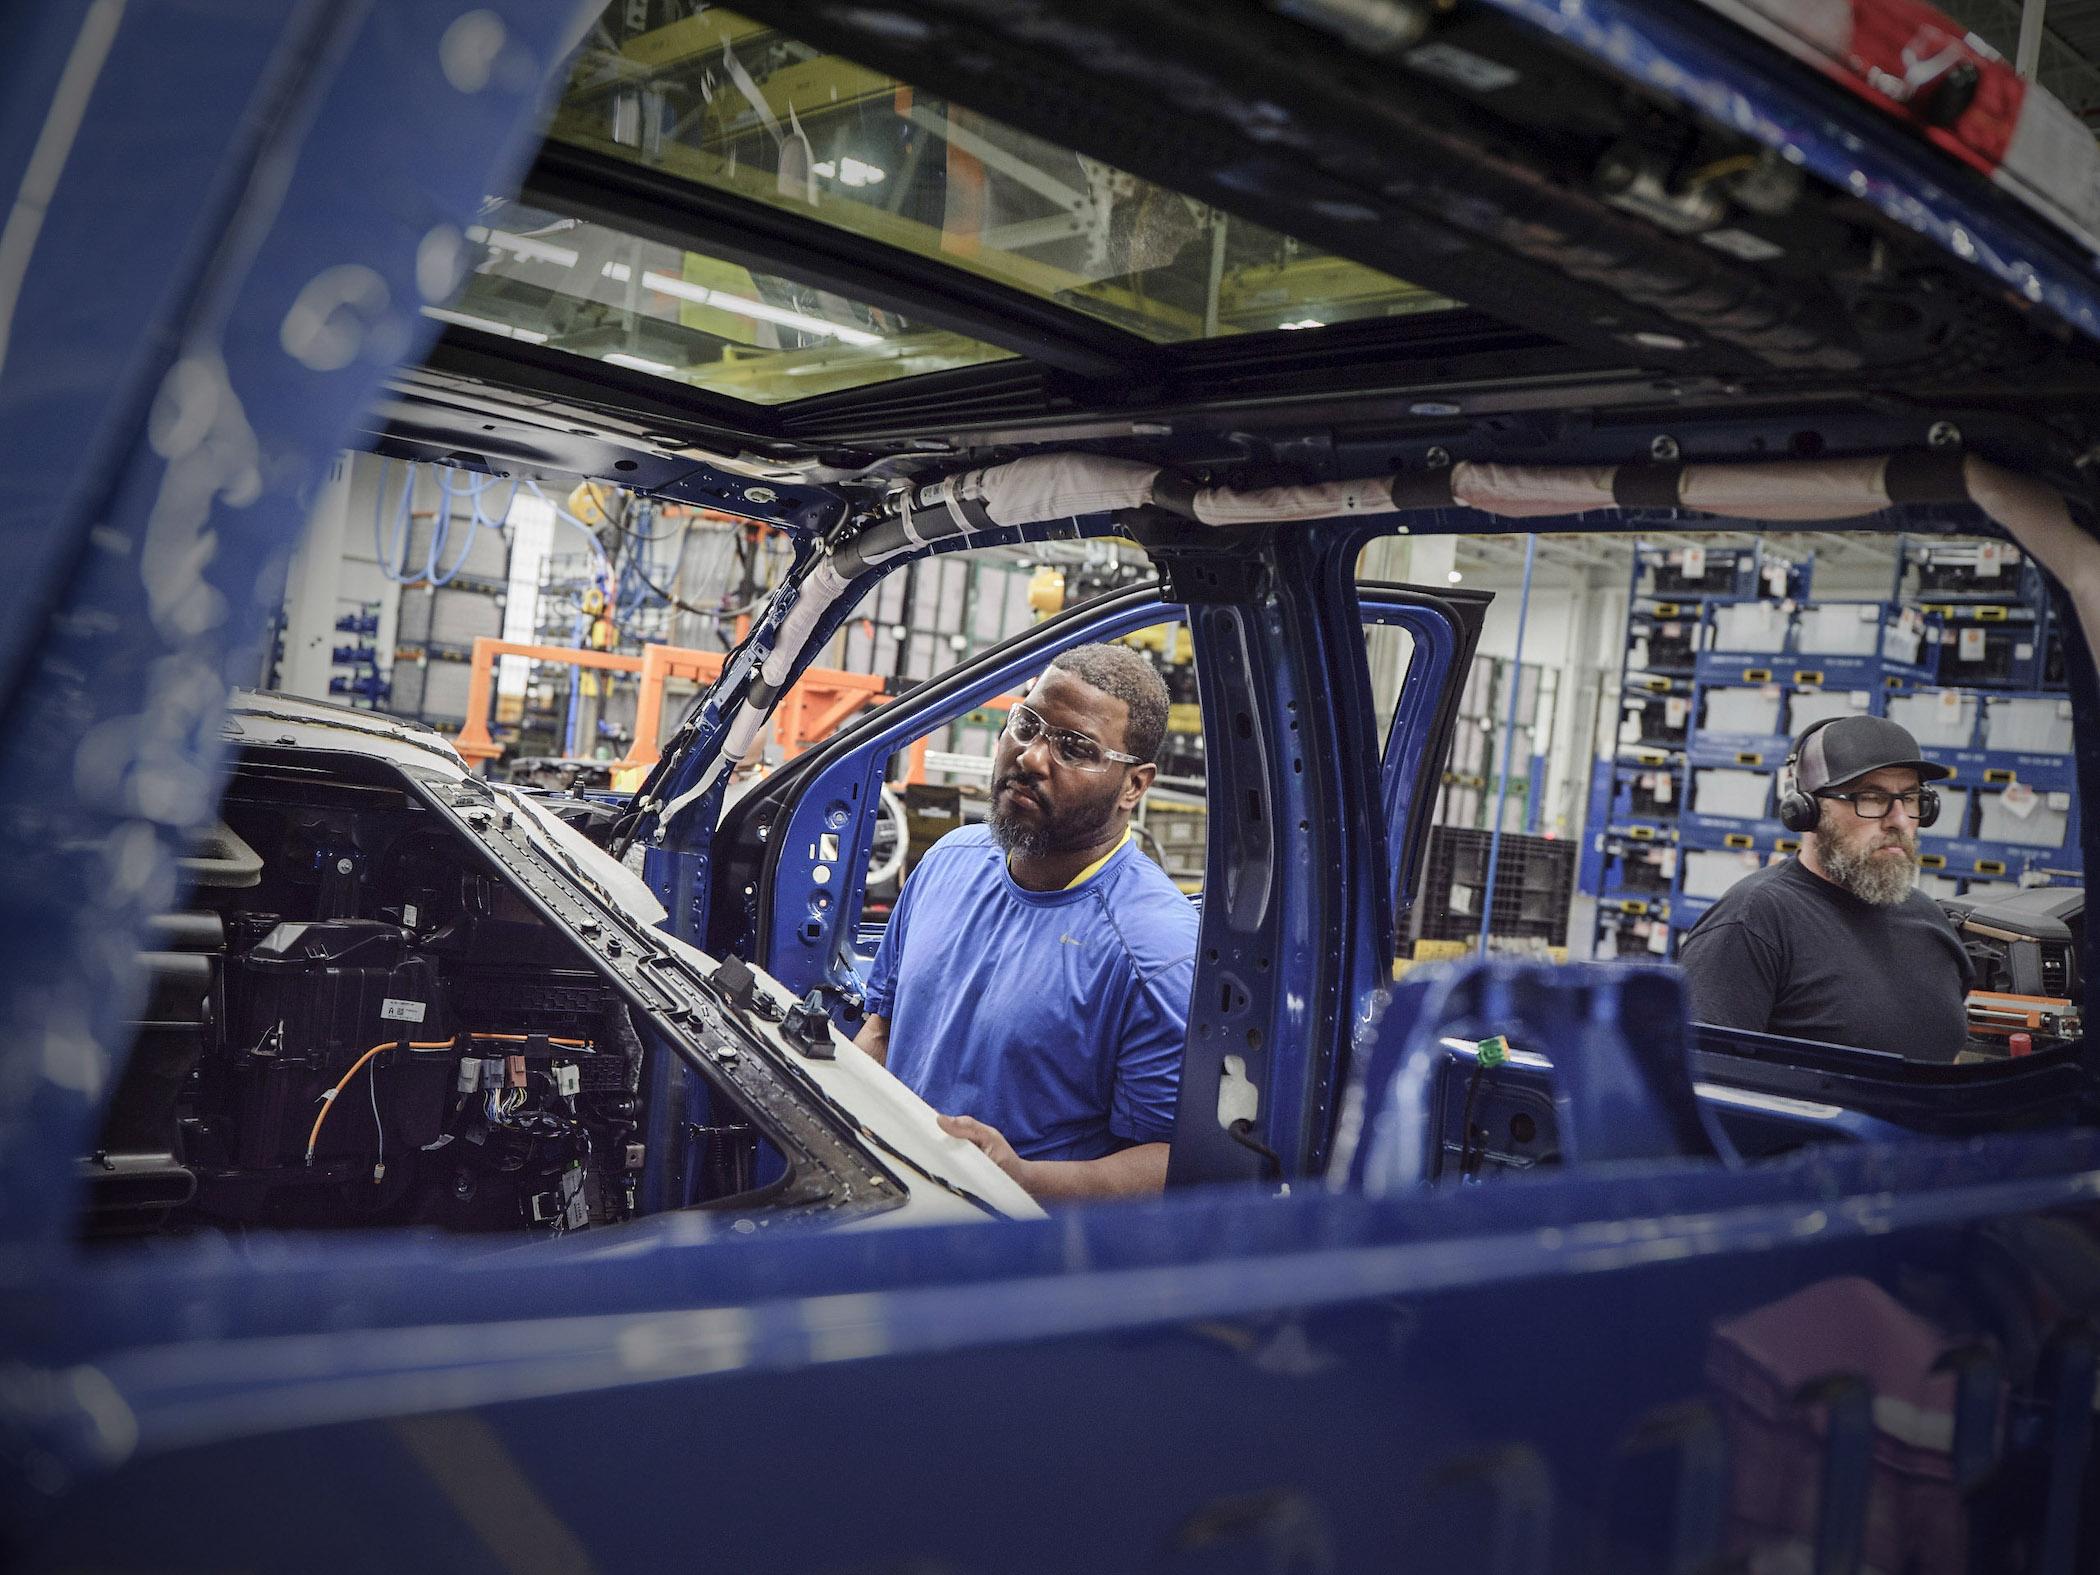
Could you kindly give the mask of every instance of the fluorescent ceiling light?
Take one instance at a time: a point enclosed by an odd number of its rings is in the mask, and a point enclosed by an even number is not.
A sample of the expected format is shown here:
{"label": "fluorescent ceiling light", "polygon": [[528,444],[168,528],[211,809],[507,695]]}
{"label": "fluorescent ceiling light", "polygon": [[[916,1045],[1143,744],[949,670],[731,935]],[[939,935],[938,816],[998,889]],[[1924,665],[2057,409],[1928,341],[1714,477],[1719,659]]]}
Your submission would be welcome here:
{"label": "fluorescent ceiling light", "polygon": [[1296,330],[1317,328],[1325,325],[1323,320],[1308,318],[1300,320],[1282,323],[1280,327],[1285,330]]}
{"label": "fluorescent ceiling light", "polygon": [[677,376],[678,369],[668,364],[620,352],[603,354],[600,359],[605,362],[640,371],[665,376]]}
{"label": "fluorescent ceiling light", "polygon": [[513,326],[493,319],[426,305],[420,308],[422,314],[438,320],[529,343],[544,343],[547,337],[545,333]]}
{"label": "fluorescent ceiling light", "polygon": [[[696,304],[725,311],[731,314],[788,327],[804,333],[833,338],[850,345],[869,346],[883,343],[881,335],[842,325],[811,315],[732,294],[708,289],[660,271],[644,272],[642,282],[646,288]],[[616,282],[627,282],[633,272],[627,263],[607,262],[602,273]]]}
{"label": "fluorescent ceiling light", "polygon": [[886,170],[849,156],[835,163],[828,160],[811,165],[812,173],[822,178],[837,180],[851,189],[877,184],[886,179]]}
{"label": "fluorescent ceiling light", "polygon": [[505,251],[524,259],[552,263],[565,268],[574,268],[580,255],[576,250],[505,231],[491,230],[481,226],[469,226],[465,233],[469,241]]}

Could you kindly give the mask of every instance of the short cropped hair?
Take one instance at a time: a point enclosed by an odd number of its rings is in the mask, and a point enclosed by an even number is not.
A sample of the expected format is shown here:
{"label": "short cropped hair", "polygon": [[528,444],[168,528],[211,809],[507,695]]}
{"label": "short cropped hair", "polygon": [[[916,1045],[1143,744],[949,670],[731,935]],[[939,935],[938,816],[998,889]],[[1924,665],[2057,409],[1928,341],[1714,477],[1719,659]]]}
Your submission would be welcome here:
{"label": "short cropped hair", "polygon": [[1103,693],[1124,702],[1128,710],[1124,750],[1146,763],[1155,763],[1166,732],[1169,696],[1161,675],[1146,657],[1125,645],[1094,643],[1071,647],[1053,660],[1051,668],[1069,673]]}

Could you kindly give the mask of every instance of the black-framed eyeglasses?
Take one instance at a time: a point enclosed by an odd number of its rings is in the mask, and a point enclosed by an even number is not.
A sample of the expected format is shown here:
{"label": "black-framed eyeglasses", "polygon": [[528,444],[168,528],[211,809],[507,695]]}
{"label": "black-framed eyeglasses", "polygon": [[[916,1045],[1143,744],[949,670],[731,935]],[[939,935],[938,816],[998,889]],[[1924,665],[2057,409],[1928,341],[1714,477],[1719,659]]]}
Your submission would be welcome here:
{"label": "black-framed eyeglasses", "polygon": [[1880,789],[1866,788],[1855,790],[1818,793],[1817,797],[1849,802],[1858,817],[1868,820],[1880,820],[1887,817],[1896,803],[1900,801],[1914,820],[1920,818],[1929,789],[1915,788],[1896,793]]}
{"label": "black-framed eyeglasses", "polygon": [[1040,737],[1048,737],[1053,757],[1058,764],[1073,770],[1092,773],[1106,770],[1112,761],[1132,765],[1143,763],[1137,756],[1110,749],[1087,735],[1074,731],[1049,727],[1040,714],[1023,704],[1012,705],[1004,732],[1025,750]]}

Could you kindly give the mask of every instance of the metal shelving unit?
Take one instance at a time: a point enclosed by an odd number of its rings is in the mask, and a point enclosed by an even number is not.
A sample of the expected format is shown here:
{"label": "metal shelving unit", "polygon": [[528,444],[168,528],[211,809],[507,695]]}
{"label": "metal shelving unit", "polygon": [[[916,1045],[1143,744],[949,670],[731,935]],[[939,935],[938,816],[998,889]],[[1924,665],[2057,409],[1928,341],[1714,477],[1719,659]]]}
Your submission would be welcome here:
{"label": "metal shelving unit", "polygon": [[1713,608],[1778,609],[1809,593],[1813,559],[1798,562],[1757,548],[1713,548],[1636,543],[1630,581],[1628,627],[1619,676],[1618,719],[1610,753],[1594,761],[1579,888],[1597,899],[1593,949],[1598,956],[1635,955],[1668,956],[1672,951],[1689,746],[1698,698],[1702,636]]}
{"label": "metal shelving unit", "polygon": [[[1895,717],[1916,735],[1927,758],[1951,767],[1940,823],[1922,834],[1923,890],[1946,897],[1992,887],[2075,879],[2079,830],[2068,698],[2044,686],[2049,612],[2038,574],[2009,547],[1902,539],[1890,600],[1748,604],[1718,598],[1702,604],[1681,744],[1652,767],[1677,777],[1666,796],[1679,807],[1665,832],[1659,819],[1618,813],[1641,805],[1618,800],[1608,810],[1604,841],[1621,906],[1599,923],[1618,922],[1634,902],[1650,926],[1638,936],[1652,954],[1674,955],[1677,940],[1737,881],[1772,859],[1796,852],[1800,841],[1775,818],[1778,783],[1792,738],[1822,717],[1850,712]],[[1933,601],[1906,599],[1923,583]],[[1631,844],[1644,841],[1664,849],[1645,853]]]}

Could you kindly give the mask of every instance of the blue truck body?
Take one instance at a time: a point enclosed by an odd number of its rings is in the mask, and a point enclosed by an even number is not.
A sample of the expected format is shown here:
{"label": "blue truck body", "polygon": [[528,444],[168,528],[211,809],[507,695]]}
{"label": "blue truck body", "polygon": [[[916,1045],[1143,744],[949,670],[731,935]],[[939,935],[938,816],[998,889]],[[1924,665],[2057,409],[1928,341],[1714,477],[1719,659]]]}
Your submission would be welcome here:
{"label": "blue truck body", "polygon": [[[0,834],[0,1544],[17,1568],[615,1570],[677,1564],[788,1571],[1169,1570],[2100,1570],[2100,1153],[2081,1050],[2027,1072],[2058,1091],[1999,1130],[1937,1130],[1859,1099],[1704,1092],[1673,975],[1493,964],[1394,985],[1389,955],[1431,735],[1425,710],[1384,759],[1369,714],[1353,573],[1371,525],[1322,521],[1227,555],[1159,541],[1171,601],[1188,607],[1210,716],[1245,715],[1211,755],[1212,783],[1260,805],[1211,849],[1186,1088],[1215,1088],[1228,1043],[1261,1086],[1267,1159],[1185,1110],[1167,1198],[1016,1223],[742,1238],[729,1218],[668,1211],[604,1234],[491,1252],[380,1236],[94,1253],[75,1240],[78,1170],[144,988],[136,956],[225,773],[225,687],[252,668],[313,488],[390,371],[426,349],[456,234],[521,170],[572,20],[554,3],[160,6],[99,0],[25,14],[0,62],[0,190],[15,192],[0,300],[0,533],[7,545]],[[2095,265],[2017,206],[1948,187],[1912,140],[1731,42],[1718,22],[1662,0],[1496,1],[1496,9],[1869,188],[1907,224],[2100,337]],[[1489,1092],[1553,1139],[1553,1168],[1505,1152],[1489,1181],[1459,1185],[1447,1141],[1474,1062],[1455,1047],[1508,1030],[1537,1054]],[[649,858],[679,933],[714,933],[712,817],[696,816]],[[2096,666],[2073,618],[2066,633],[2081,788],[2100,783]],[[807,543],[837,521],[820,490],[777,487],[777,517]],[[1676,431],[1745,454],[1786,432],[1719,414]],[[1839,1138],[1753,1161],[1755,1123],[1831,1126]],[[672,787],[699,779],[727,717],[703,708]],[[1864,447],[1915,442],[1909,411],[1855,414]],[[1947,531],[1963,516],[1892,508],[1869,528]],[[667,491],[731,484],[696,461],[647,479]],[[1417,531],[1500,528],[1447,509]],[[2083,819],[2084,865],[2100,864],[2100,821]],[[1593,514],[1536,528],[1622,528]],[[782,955],[796,925],[752,945]]]}

